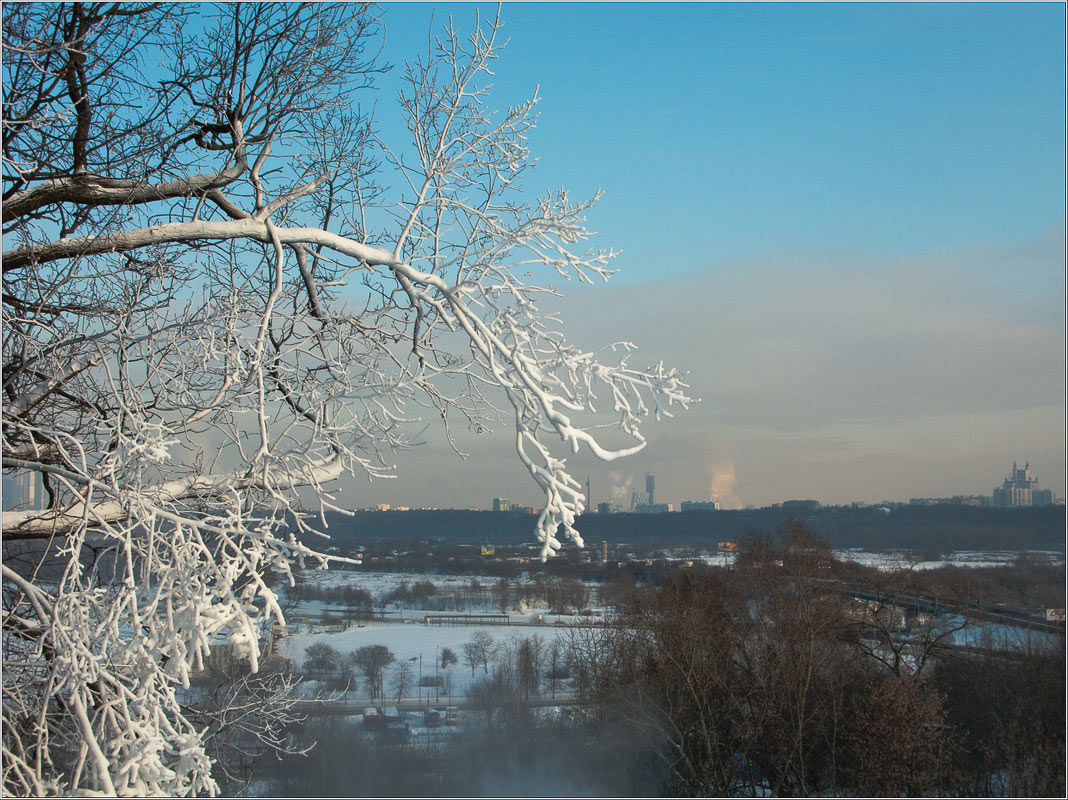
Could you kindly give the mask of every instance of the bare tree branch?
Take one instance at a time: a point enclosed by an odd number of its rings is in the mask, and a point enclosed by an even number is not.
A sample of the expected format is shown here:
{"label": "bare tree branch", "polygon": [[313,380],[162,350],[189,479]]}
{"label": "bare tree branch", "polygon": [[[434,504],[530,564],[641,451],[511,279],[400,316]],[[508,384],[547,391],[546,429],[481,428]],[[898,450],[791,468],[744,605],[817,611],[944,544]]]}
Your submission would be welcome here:
{"label": "bare tree branch", "polygon": [[[19,651],[4,671],[3,787],[12,794],[200,795],[218,793],[208,739],[223,723],[258,732],[263,748],[278,748],[276,721],[288,715],[287,681],[262,683],[279,691],[265,716],[248,713],[248,691],[230,693],[211,714],[179,700],[177,689],[192,691],[220,640],[255,675],[270,625],[284,621],[277,585],[293,582],[293,564],[331,562],[297,537],[321,533],[342,479],[393,477],[390,455],[414,444],[429,417],[450,432],[457,419],[480,431],[487,421],[513,417],[517,456],[546,499],[535,533],[546,558],[563,547],[559,531],[581,546],[575,524],[587,502],[562,453],[584,449],[607,461],[642,449],[641,421],[689,404],[682,375],[661,366],[633,369],[628,344],[593,354],[568,343],[558,322],[536,306],[549,290],[539,278],[606,279],[612,251],[581,250],[590,203],[573,203],[562,190],[533,201],[521,187],[533,160],[526,146],[537,96],[498,116],[487,107],[490,71],[499,53],[501,21],[477,22],[470,37],[447,25],[429,58],[407,67],[401,103],[408,139],[386,141],[360,103],[380,67],[377,19],[369,6],[354,4],[23,4],[4,5],[3,210],[3,470],[43,481],[48,506],[4,512],[5,570],[4,644]],[[616,416],[618,430],[607,431],[602,413]]]}

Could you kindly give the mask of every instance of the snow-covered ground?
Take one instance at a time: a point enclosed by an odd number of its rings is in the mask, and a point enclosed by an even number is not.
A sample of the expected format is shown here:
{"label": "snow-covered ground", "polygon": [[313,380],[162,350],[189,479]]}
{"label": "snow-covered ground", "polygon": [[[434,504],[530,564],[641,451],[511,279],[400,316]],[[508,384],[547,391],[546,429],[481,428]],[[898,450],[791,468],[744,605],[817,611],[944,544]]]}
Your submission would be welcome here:
{"label": "snow-covered ground", "polygon": [[[843,561],[850,561],[882,569],[895,569],[910,566],[914,569],[935,569],[945,566],[976,567],[1009,566],[1015,563],[1020,554],[1012,551],[990,551],[984,552],[962,551],[955,552],[943,559],[926,561],[917,560],[916,554],[905,552],[869,552],[857,549],[833,550],[834,558]],[[1063,564],[1065,560],[1065,553],[1050,551],[1027,551],[1037,559],[1052,564]]]}
{"label": "snow-covered ground", "polygon": [[[554,638],[565,638],[568,630],[549,624],[537,626],[460,626],[423,624],[422,619],[426,612],[409,611],[414,616],[404,623],[386,622],[355,623],[346,629],[332,632],[322,630],[321,626],[297,626],[278,641],[278,653],[293,661],[298,668],[304,663],[306,649],[313,644],[322,642],[345,654],[369,645],[385,645],[393,654],[397,663],[408,662],[417,683],[420,676],[443,676],[450,687],[452,698],[465,695],[470,683],[486,676],[481,666],[473,672],[464,662],[463,645],[471,641],[475,630],[489,633],[497,644],[509,643],[514,637],[521,639],[537,635],[541,637],[547,650]],[[448,646],[460,660],[447,669],[435,668],[441,649]],[[361,679],[358,688],[345,697],[345,701],[354,702],[368,695]],[[386,668],[384,687],[388,698],[391,668]],[[306,682],[307,690],[312,691],[318,688],[313,682]],[[405,699],[415,699],[415,688]],[[449,696],[442,694],[439,702],[447,702]],[[433,695],[430,702],[438,702]]]}
{"label": "snow-covered ground", "polygon": [[[963,646],[978,647],[988,646],[999,649],[1032,651],[1060,647],[1063,640],[1061,635],[1033,630],[1025,627],[1007,624],[971,620],[967,625],[954,632],[949,640],[954,644]],[[947,627],[960,625],[963,621],[960,616],[948,616],[944,623]]]}

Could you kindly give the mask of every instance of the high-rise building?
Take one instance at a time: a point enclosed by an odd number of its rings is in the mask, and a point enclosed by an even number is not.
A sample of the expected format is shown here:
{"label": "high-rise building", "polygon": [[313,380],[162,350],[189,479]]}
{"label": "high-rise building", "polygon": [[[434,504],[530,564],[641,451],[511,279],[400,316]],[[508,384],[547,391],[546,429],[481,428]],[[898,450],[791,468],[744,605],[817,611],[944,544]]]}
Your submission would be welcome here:
{"label": "high-rise building", "polygon": [[1051,490],[1040,489],[1038,479],[1031,473],[1028,462],[1022,470],[1014,462],[1010,476],[1005,479],[1001,487],[993,488],[991,506],[1000,507],[1040,506],[1053,504],[1053,494]]}
{"label": "high-rise building", "polygon": [[634,513],[638,507],[648,505],[648,499],[647,494],[637,491],[633,491],[631,498],[630,511]]}
{"label": "high-rise building", "polygon": [[497,497],[493,499],[493,512],[501,512],[510,510],[510,502],[506,499]]}
{"label": "high-rise building", "polygon": [[42,502],[44,495],[39,472],[22,471],[14,474],[4,476],[2,484],[3,510],[40,510],[43,506]]}
{"label": "high-rise building", "polygon": [[647,504],[651,506],[655,504],[655,476],[647,473],[646,478],[646,484]]}

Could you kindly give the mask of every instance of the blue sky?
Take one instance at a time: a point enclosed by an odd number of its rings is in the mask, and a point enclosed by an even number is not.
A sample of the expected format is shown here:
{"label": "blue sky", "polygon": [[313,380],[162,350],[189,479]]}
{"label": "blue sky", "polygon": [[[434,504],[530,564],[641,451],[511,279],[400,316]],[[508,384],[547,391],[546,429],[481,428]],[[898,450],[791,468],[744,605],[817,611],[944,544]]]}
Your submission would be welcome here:
{"label": "blue sky", "polygon": [[[654,471],[665,500],[706,499],[711,485],[737,505],[805,497],[836,502],[991,492],[1015,459],[1031,461],[1044,485],[1064,492],[1065,5],[1061,4],[522,4],[504,5],[504,32],[511,40],[497,65],[493,105],[504,110],[540,87],[540,122],[529,143],[541,162],[526,183],[533,192],[564,186],[578,199],[605,192],[588,219],[599,246],[621,249],[619,277],[597,294],[574,290],[563,303],[578,337],[627,336],[656,357],[686,367],[703,402],[696,412],[648,430],[648,451],[611,469],[579,460],[595,477],[594,501]],[[534,503],[505,436],[466,466],[467,477],[439,485],[444,498],[425,499],[408,479],[358,490],[359,503],[487,505],[495,493]],[[493,5],[385,4],[386,57],[397,64],[424,48],[431,14],[470,28],[476,9],[492,17]],[[448,457],[431,448],[399,463],[403,470],[442,470]],[[391,78],[384,80],[378,111],[388,125]]]}
{"label": "blue sky", "polygon": [[[513,103],[540,85],[542,119],[530,142],[542,161],[537,180],[548,186],[564,185],[579,196],[606,191],[592,224],[612,245],[635,257],[626,259],[624,280],[650,280],[685,264],[650,264],[640,256],[667,246],[686,251],[697,246],[720,258],[795,247],[850,246],[896,252],[971,244],[980,239],[1026,237],[1064,217],[1064,5],[505,4],[502,13],[510,43],[499,63],[495,89],[500,100]],[[460,25],[471,20],[475,6],[385,5],[388,56],[418,49],[432,8],[440,21],[450,13]],[[479,5],[485,16],[495,7]]]}

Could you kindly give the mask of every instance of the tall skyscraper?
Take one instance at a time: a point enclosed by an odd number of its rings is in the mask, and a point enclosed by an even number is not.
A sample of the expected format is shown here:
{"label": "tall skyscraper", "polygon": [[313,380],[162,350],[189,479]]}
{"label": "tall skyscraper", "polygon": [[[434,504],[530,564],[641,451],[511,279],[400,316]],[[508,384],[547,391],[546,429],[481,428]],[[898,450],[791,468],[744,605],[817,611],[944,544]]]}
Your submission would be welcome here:
{"label": "tall skyscraper", "polygon": [[647,504],[651,506],[655,504],[655,476],[647,473],[646,478],[646,484]]}

